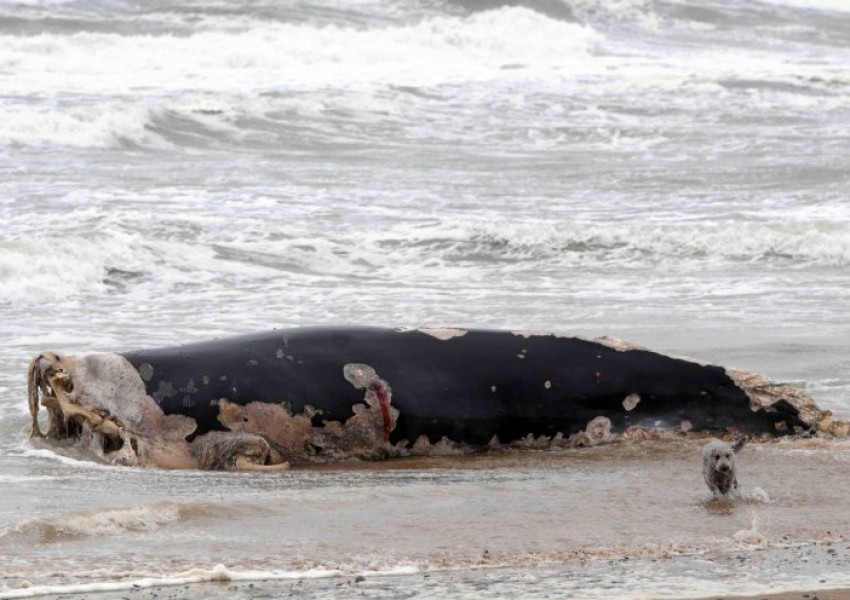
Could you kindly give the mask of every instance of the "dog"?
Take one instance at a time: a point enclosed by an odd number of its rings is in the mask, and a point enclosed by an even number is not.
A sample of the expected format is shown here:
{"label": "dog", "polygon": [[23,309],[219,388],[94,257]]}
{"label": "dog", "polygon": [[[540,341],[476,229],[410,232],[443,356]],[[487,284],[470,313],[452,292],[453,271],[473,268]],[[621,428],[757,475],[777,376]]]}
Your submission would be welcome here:
{"label": "dog", "polygon": [[731,444],[720,440],[713,440],[704,446],[702,453],[703,459],[703,476],[708,487],[716,497],[731,497],[738,494],[738,488],[736,458],[736,454],[746,443],[746,438],[742,438]]}

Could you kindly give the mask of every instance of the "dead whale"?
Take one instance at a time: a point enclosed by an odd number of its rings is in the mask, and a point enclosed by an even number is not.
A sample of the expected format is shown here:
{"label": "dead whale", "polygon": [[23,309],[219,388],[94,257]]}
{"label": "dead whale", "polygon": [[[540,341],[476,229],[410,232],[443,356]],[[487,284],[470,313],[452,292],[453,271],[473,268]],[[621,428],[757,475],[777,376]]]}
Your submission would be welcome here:
{"label": "dead whale", "polygon": [[[32,417],[31,435],[54,440],[71,440],[105,462],[146,467],[280,471],[295,463],[356,459],[374,460],[394,457],[474,451],[508,445],[533,448],[572,447],[667,433],[716,436],[847,435],[848,423],[837,421],[800,390],[761,376],[661,354],[611,338],[589,340],[557,334],[481,330],[326,327],[286,329],[164,348],[75,356],[43,352],[29,366],[29,406]],[[40,407],[46,408],[47,420],[43,431],[40,422]]]}

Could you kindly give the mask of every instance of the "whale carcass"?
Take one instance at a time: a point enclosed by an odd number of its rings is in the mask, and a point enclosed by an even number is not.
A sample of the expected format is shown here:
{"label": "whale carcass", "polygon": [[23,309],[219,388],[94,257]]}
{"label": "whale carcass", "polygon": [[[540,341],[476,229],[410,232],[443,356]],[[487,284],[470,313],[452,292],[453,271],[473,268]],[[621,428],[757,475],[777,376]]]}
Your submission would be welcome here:
{"label": "whale carcass", "polygon": [[[837,421],[797,388],[753,374],[664,355],[611,338],[590,340],[562,335],[488,330],[326,327],[285,329],[171,347],[77,356],[43,352],[30,361],[29,398],[32,436],[74,442],[109,463],[149,467],[245,470],[282,470],[290,464],[351,459],[378,459],[438,453],[478,451],[506,446],[540,448],[581,446],[658,434],[732,436],[847,435],[847,423]],[[40,423],[40,407],[46,408],[46,423]]]}

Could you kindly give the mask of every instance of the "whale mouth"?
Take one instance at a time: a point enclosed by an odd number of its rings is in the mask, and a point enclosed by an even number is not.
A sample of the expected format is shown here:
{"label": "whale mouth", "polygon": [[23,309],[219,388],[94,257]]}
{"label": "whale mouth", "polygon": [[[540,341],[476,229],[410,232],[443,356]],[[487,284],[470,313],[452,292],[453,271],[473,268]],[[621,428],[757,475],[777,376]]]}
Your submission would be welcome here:
{"label": "whale mouth", "polygon": [[[194,421],[178,415],[163,415],[157,407],[152,415],[141,410],[141,416],[129,412],[124,419],[92,400],[92,394],[83,394],[75,378],[77,368],[76,359],[44,351],[30,362],[28,372],[28,403],[31,416],[30,437],[72,444],[108,464],[127,466],[245,471],[284,471],[290,467],[262,436],[236,432],[212,432],[199,436],[190,443],[185,439],[195,428]],[[128,389],[122,391],[131,402],[139,396]],[[41,406],[46,410],[46,422],[42,429]],[[146,397],[140,403],[154,402]]]}
{"label": "whale mouth", "polygon": [[[70,364],[57,354],[46,352],[38,355],[30,362],[28,373],[28,388],[29,408],[32,420],[29,434],[31,438],[42,438],[85,442],[85,446],[107,462],[131,466],[139,465],[137,441],[120,420],[106,411],[86,407],[80,404]],[[46,429],[42,431],[40,420],[40,410],[42,406],[46,409],[47,418]]]}

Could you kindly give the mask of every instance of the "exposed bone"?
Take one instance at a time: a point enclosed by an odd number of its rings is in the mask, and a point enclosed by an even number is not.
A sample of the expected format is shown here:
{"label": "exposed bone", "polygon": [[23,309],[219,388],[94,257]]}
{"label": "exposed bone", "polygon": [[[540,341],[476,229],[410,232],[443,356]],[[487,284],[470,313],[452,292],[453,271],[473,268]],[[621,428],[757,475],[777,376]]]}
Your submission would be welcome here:
{"label": "exposed bone", "polygon": [[[191,446],[185,439],[196,427],[194,419],[178,414],[166,415],[148,394],[141,376],[123,356],[115,354],[92,355],[77,359],[44,352],[30,362],[28,377],[28,402],[32,420],[30,436],[73,437],[98,456],[113,463],[168,468],[212,468],[266,471],[279,471],[288,468],[288,460],[377,459],[396,456],[458,454],[480,451],[485,447],[442,439],[434,444],[423,435],[411,445],[405,440],[389,444],[390,432],[394,431],[399,412],[391,403],[391,388],[368,364],[351,363],[344,366],[343,375],[353,386],[364,391],[363,403],[353,405],[351,415],[335,421],[309,406],[294,415],[288,405],[256,401],[243,406],[221,399],[219,419],[231,432],[214,432],[200,437]],[[777,429],[789,434],[811,434],[805,427],[788,427],[776,403],[786,401],[797,410],[802,421],[824,436],[850,436],[850,422],[836,420],[830,411],[820,410],[810,397],[787,384],[770,382],[767,378],[743,371],[727,370],[728,375],[747,395],[752,409],[776,413]],[[561,433],[553,437],[528,435],[525,439],[500,444],[496,436],[486,448],[543,448],[583,445],[590,446],[619,439],[629,440],[678,436],[700,436],[686,418],[667,430],[632,427],[620,436],[611,433],[611,422],[603,416],[590,420],[586,429],[565,439]],[[606,337],[594,341],[619,351],[644,349],[637,345]],[[465,330],[429,329],[424,332],[444,340],[466,334]],[[633,410],[642,399],[633,392],[622,400],[624,410]],[[44,433],[38,423],[41,405],[48,411],[48,428]],[[731,427],[721,437],[735,440],[741,433]],[[550,389],[553,381],[544,379],[543,388]],[[514,332],[523,336],[539,335],[531,332]]]}
{"label": "exposed bone", "polygon": [[89,424],[94,431],[101,433],[116,440],[120,438],[119,430],[120,426],[110,419],[105,419],[98,414],[92,411],[70,402],[65,394],[58,391],[56,396],[47,396],[42,399],[42,404],[47,407],[56,408],[61,411],[66,419],[75,419],[80,422],[84,421]]}
{"label": "exposed bone", "polygon": [[123,427],[117,431],[122,442],[121,448],[110,456],[110,460],[115,464],[126,466],[135,466],[139,465],[139,458],[134,448],[133,442],[129,434]]}
{"label": "exposed bone", "polygon": [[[144,384],[136,371],[123,357],[114,354],[92,355],[78,360],[43,352],[31,362],[28,379],[30,411],[33,419],[31,435],[51,438],[71,436],[78,438],[78,443],[100,457],[113,463],[168,468],[199,468],[184,438],[196,429],[194,420],[182,415],[166,415],[145,392]],[[39,402],[49,411],[49,430],[43,434],[38,425]]]}
{"label": "exposed bone", "polygon": [[105,420],[101,415],[85,409],[73,402],[74,388],[72,380],[60,358],[56,354],[44,353],[35,358],[30,364],[28,381],[30,409],[33,420],[31,436],[46,436],[40,430],[38,423],[39,396],[41,392],[41,405],[47,408],[50,421],[49,430],[46,435],[55,437],[58,433],[66,430],[66,422],[72,419],[81,425],[85,424],[96,432],[118,439],[118,426],[110,421]]}
{"label": "exposed bone", "polygon": [[[214,431],[198,437],[192,444],[192,450],[201,468],[208,469],[234,470],[245,469],[245,464],[249,463],[257,467],[266,466],[270,455],[270,444],[262,437],[256,434]],[[274,464],[280,471],[289,467]]]}
{"label": "exposed bone", "polygon": [[38,420],[39,410],[39,386],[38,381],[42,375],[40,365],[42,359],[42,355],[37,355],[30,363],[28,369],[28,405],[32,420],[29,435],[32,437],[45,437],[41,431]]}
{"label": "exposed bone", "polygon": [[244,457],[241,456],[236,458],[234,465],[236,470],[245,471],[259,471],[270,472],[287,470],[291,467],[289,462],[285,462],[278,464],[263,465],[252,462]]}
{"label": "exposed bone", "polygon": [[35,357],[29,364],[28,377],[28,400],[32,421],[30,432],[30,437],[57,437],[66,433],[66,423],[58,407],[44,405],[48,410],[48,430],[45,434],[41,430],[38,422],[39,408],[39,396],[47,397],[53,395],[55,389],[65,392],[69,382],[63,362],[58,355],[51,353],[42,353]]}
{"label": "exposed bone", "polygon": [[[124,444],[127,440],[127,435],[119,425],[110,419],[106,419],[92,411],[73,403],[66,392],[69,376],[61,370],[48,375],[53,390],[56,395],[45,396],[41,399],[41,403],[64,421],[75,420],[80,426],[80,442],[95,454],[117,464],[132,465],[138,464],[138,459],[130,444]],[[107,443],[103,438],[108,438],[111,444],[120,448],[118,452],[107,456],[103,449]]]}
{"label": "exposed bone", "polygon": [[773,410],[772,405],[781,400],[785,400],[798,410],[800,419],[813,427],[820,433],[837,436],[846,435],[845,431],[850,430],[850,423],[845,428],[840,421],[831,420],[831,412],[819,409],[812,398],[789,384],[773,382],[764,376],[740,370],[726,369],[727,374],[747,395],[750,400],[750,406],[753,411],[763,409],[769,412]]}

